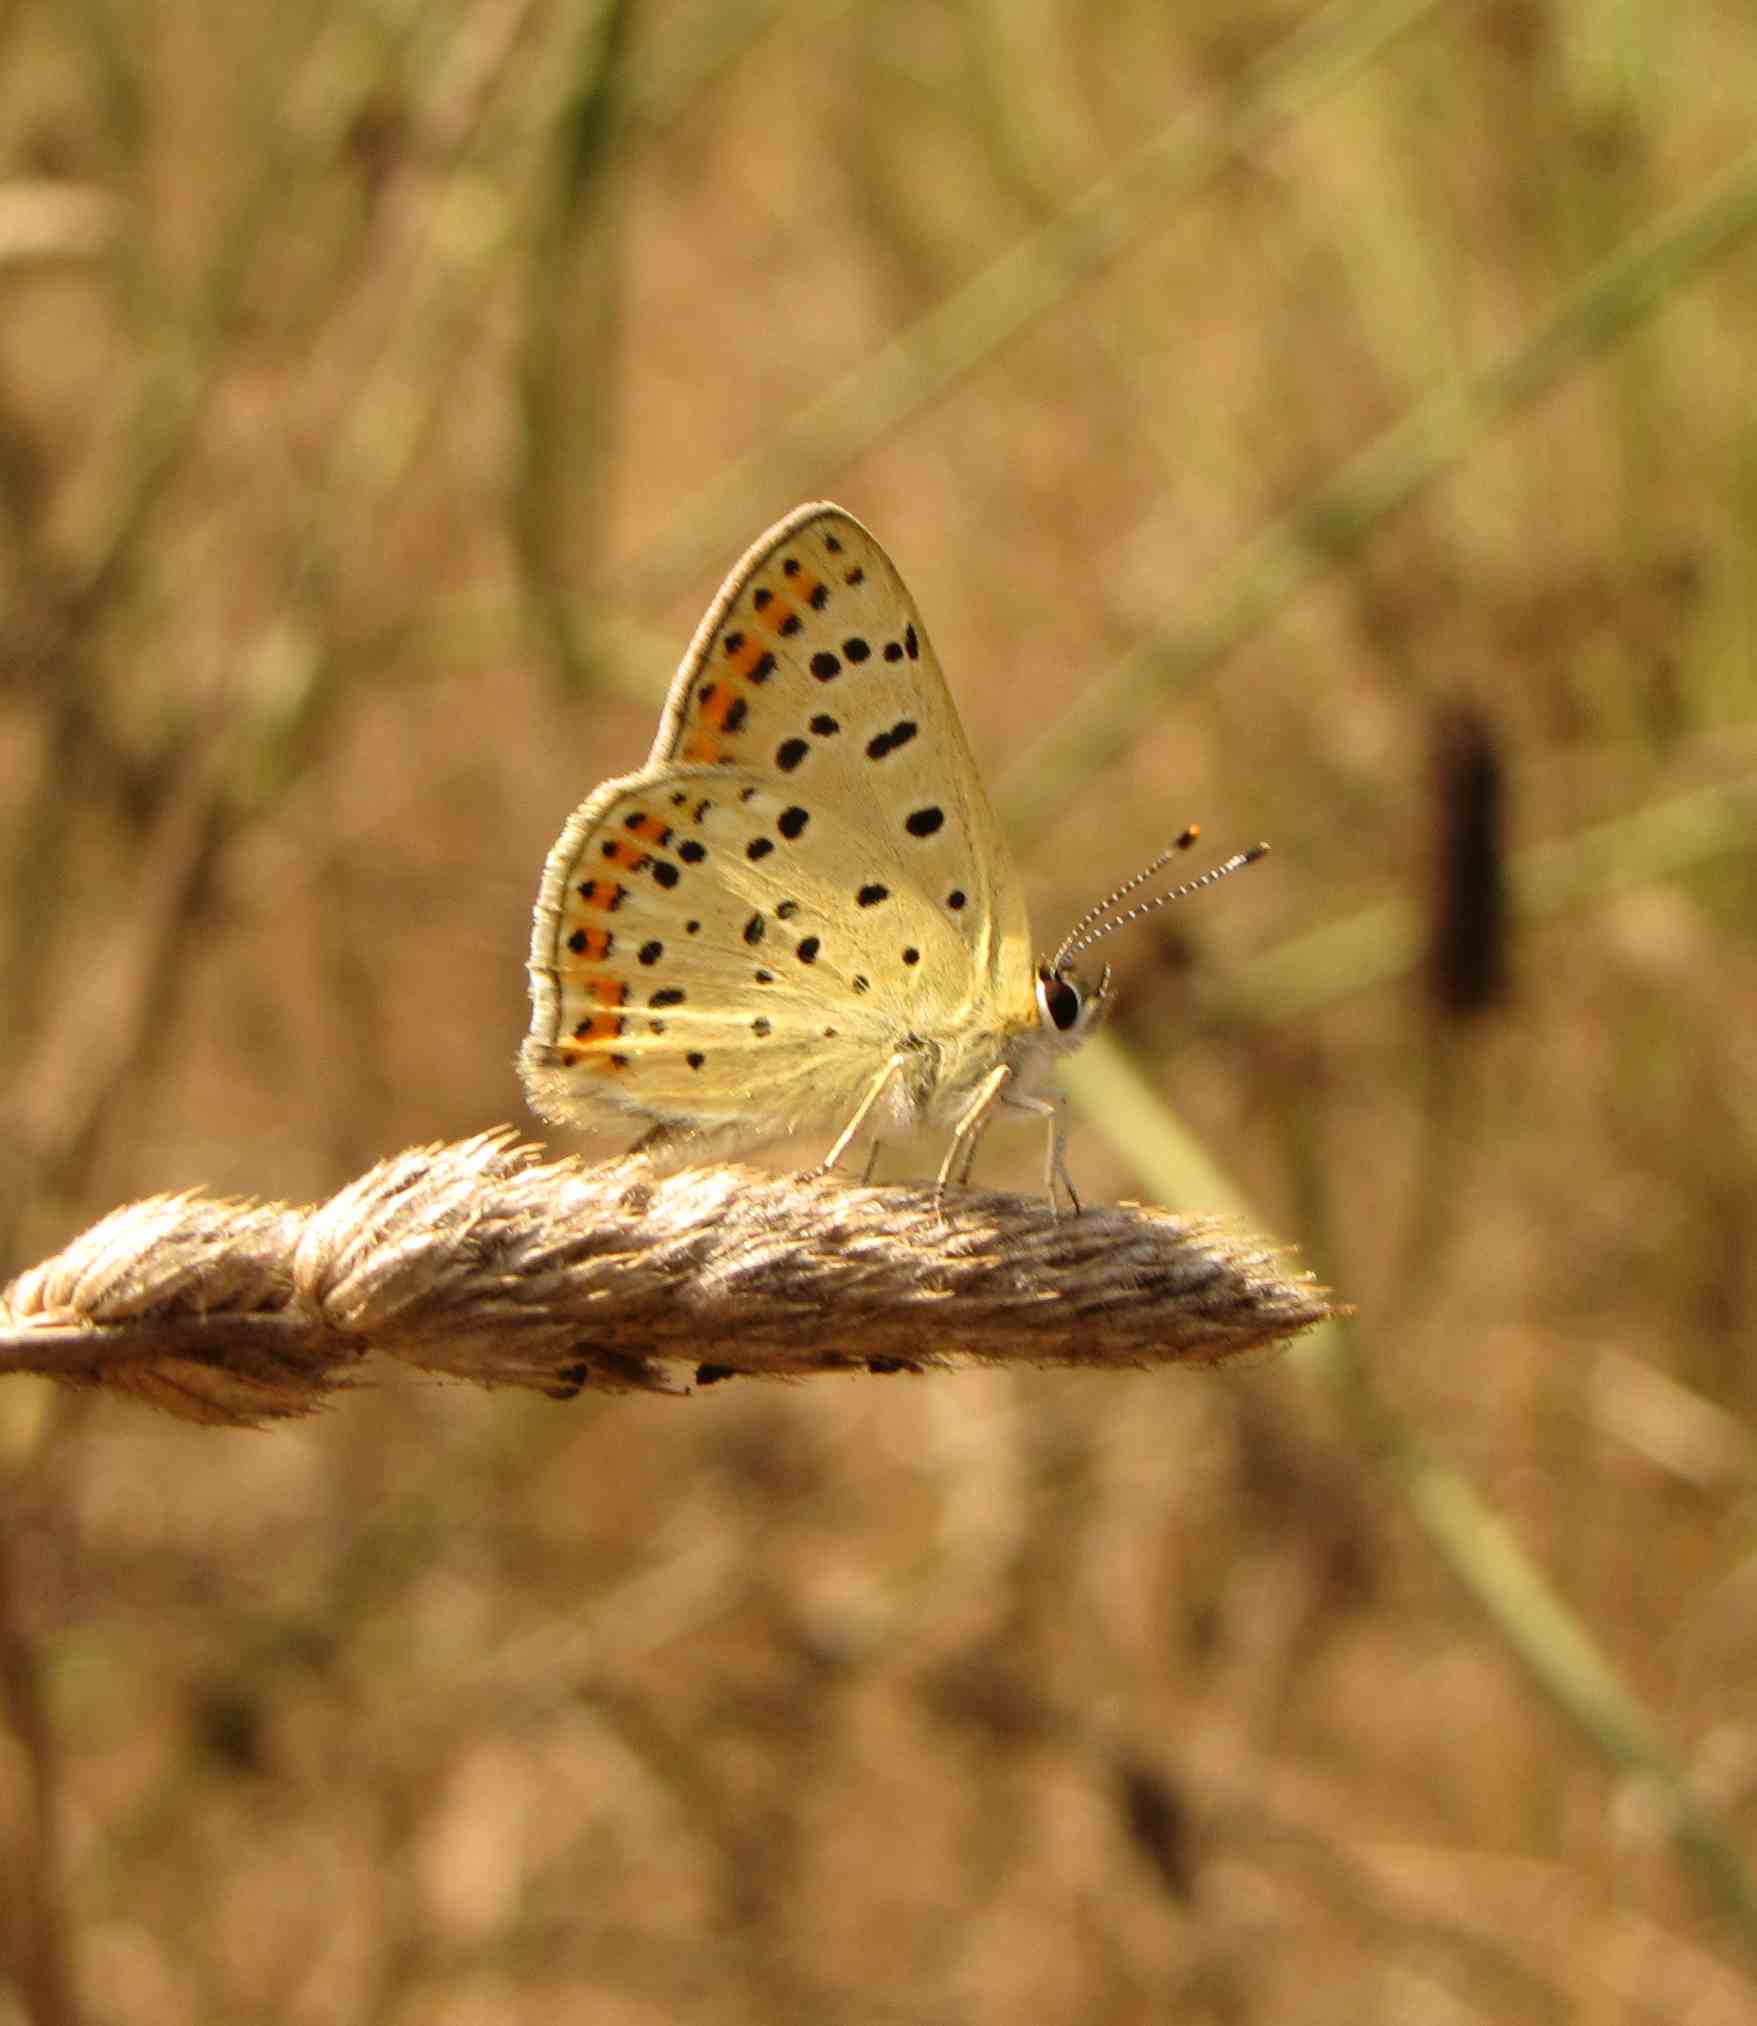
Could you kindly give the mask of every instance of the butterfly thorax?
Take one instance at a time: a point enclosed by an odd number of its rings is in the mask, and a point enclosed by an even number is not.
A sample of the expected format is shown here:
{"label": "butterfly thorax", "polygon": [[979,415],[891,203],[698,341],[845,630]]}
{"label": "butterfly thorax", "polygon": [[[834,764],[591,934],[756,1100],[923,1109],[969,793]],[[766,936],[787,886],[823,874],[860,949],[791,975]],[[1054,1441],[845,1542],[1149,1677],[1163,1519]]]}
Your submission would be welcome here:
{"label": "butterfly thorax", "polygon": [[1093,988],[1066,967],[1058,972],[1039,966],[1029,999],[1011,997],[987,1016],[960,1025],[950,1037],[905,1036],[899,1047],[911,1057],[896,1109],[905,1122],[938,1125],[956,1124],[998,1068],[1006,1069],[1005,1101],[1036,1100],[1052,1087],[1055,1061],[1079,1048],[1105,1017],[1110,1001],[1108,968]]}

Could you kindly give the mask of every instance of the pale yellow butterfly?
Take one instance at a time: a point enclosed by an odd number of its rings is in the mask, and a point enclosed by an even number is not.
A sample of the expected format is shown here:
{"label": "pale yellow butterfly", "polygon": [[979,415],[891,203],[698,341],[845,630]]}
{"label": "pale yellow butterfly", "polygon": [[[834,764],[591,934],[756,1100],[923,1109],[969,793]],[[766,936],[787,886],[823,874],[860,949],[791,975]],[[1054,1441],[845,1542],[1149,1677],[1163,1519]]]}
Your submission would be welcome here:
{"label": "pale yellow butterfly", "polygon": [[[549,1119],[592,1125],[627,1116],[650,1126],[636,1150],[666,1165],[759,1142],[818,1120],[843,1124],[825,1165],[832,1166],[869,1122],[953,1128],[938,1182],[967,1178],[979,1135],[997,1103],[1049,1120],[1046,1188],[1068,1191],[1060,1103],[1050,1094],[1052,1063],[1090,1034],[1109,1004],[1109,970],[1090,990],[1069,966],[1072,954],[1138,911],[1103,920],[1170,852],[1087,915],[1050,960],[1035,964],[1019,882],[916,607],[889,558],[862,524],[831,504],[803,505],[763,535],[727,577],[676,673],[646,767],[605,783],[572,815],[548,857],[536,908],[529,966],[533,1014],[520,1065],[532,1107]],[[1199,886],[1260,854],[1261,846],[1204,876]]]}

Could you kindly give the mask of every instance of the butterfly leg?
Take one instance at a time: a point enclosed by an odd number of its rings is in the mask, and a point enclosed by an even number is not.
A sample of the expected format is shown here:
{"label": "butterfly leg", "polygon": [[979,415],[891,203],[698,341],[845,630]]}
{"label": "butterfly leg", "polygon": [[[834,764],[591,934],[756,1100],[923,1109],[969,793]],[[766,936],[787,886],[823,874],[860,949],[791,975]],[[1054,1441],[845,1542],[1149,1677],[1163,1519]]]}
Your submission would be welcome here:
{"label": "butterfly leg", "polygon": [[1057,1211],[1056,1186],[1059,1181],[1075,1214],[1080,1214],[1082,1206],[1066,1166],[1065,1155],[1066,1126],[1065,1098],[1046,1099],[1021,1095],[1008,1095],[1001,1100],[1010,1107],[1044,1117],[1048,1123],[1048,1141],[1045,1166],[1045,1191],[1053,1213]]}
{"label": "butterfly leg", "polygon": [[982,1081],[970,1103],[957,1121],[949,1148],[939,1171],[935,1187],[936,1208],[941,1205],[946,1188],[955,1178],[959,1186],[967,1185],[979,1139],[1004,1088],[1013,1073],[1009,1065],[996,1065]]}
{"label": "butterfly leg", "polygon": [[835,1168],[875,1108],[903,1073],[907,1065],[907,1058],[898,1054],[890,1059],[860,1102],[852,1116],[835,1141],[825,1159],[813,1173],[820,1175],[826,1174]]}

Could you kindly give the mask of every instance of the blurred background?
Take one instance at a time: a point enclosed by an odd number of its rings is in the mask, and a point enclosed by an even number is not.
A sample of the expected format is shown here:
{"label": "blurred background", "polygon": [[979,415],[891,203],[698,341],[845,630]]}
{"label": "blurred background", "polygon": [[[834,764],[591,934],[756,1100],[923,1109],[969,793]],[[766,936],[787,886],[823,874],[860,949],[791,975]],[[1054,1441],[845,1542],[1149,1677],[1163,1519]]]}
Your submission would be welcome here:
{"label": "blurred background", "polygon": [[[871,525],[915,589],[1021,863],[1043,943],[1194,818],[1217,854],[1267,836],[1267,863],[1112,940],[1122,1011],[1070,1074],[1082,1190],[1243,1213],[1359,1307],[1352,1335],[1238,1376],[905,1376],[562,1403],[389,1379],[304,1425],[229,1434],[13,1378],[0,1398],[0,2022],[985,2022],[1748,2021],[1757,1916],[1740,1852],[1757,1820],[1754,1296],[1757,1292],[1757,153],[1757,17],[1735,0],[1096,4],[318,0],[0,0],[0,1213],[10,1274],[128,1198],[182,1187],[308,1201],[404,1146],[517,1120],[529,909],[546,847],[577,800],[644,758],[671,670],[725,568],[796,501],[830,496]],[[994,1131],[984,1179],[1035,1188],[1039,1135]],[[1676,1839],[1677,1775],[1703,1810]]]}

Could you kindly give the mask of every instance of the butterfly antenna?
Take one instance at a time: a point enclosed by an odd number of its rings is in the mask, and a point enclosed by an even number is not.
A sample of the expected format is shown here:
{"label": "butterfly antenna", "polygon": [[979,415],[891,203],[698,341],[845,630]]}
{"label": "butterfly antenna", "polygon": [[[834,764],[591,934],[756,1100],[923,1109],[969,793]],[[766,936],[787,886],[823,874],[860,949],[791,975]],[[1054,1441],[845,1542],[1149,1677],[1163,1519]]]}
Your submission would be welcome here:
{"label": "butterfly antenna", "polygon": [[1196,834],[1193,827],[1150,864],[1074,925],[1050,961],[1051,972],[1057,972],[1074,956],[1103,937],[1150,912],[1214,884],[1262,858],[1270,848],[1262,842],[1237,853],[1197,877],[1113,916],[1114,904],[1135,890],[1180,851],[1189,848]]}
{"label": "butterfly antenna", "polygon": [[1116,904],[1151,878],[1173,858],[1192,847],[1200,835],[1200,825],[1190,823],[1173,842],[1146,866],[1086,912],[1069,931],[1051,965],[1052,970],[1058,968],[1068,952],[1084,936],[1086,931],[1109,914]]}

